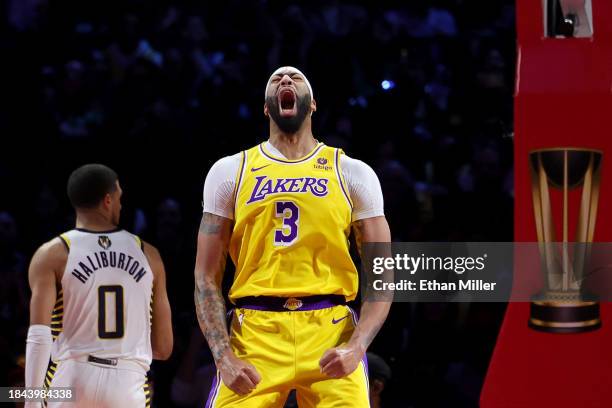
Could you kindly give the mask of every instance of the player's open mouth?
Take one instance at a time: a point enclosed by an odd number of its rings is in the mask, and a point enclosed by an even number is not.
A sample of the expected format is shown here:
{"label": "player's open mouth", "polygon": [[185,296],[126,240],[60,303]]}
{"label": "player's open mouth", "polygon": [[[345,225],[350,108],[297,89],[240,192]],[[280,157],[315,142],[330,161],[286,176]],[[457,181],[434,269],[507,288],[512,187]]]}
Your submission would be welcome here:
{"label": "player's open mouth", "polygon": [[295,92],[291,89],[284,89],[279,92],[278,97],[278,101],[280,113],[281,117],[289,117],[297,115],[297,98]]}

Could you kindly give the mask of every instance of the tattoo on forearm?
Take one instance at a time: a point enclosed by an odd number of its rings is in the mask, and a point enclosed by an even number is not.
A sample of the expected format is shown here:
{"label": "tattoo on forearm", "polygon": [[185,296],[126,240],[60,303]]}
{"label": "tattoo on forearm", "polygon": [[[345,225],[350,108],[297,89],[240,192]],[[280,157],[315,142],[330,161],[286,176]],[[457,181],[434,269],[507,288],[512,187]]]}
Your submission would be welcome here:
{"label": "tattoo on forearm", "polygon": [[199,231],[204,234],[218,234],[221,230],[221,222],[220,217],[214,215],[210,213],[204,213],[201,222],[200,226]]}
{"label": "tattoo on forearm", "polygon": [[[201,329],[212,353],[213,357],[216,362],[220,359],[224,352],[228,350],[230,346],[227,328],[225,302],[220,289],[221,277],[225,268],[227,256],[227,249],[224,249],[220,254],[216,265],[212,266],[215,270],[213,274],[207,274],[202,271],[196,271],[196,277],[194,299],[197,317]],[[200,227],[200,232],[207,235],[222,234],[224,218],[208,213],[204,213]],[[218,277],[218,281],[215,280],[214,276]]]}
{"label": "tattoo on forearm", "polygon": [[215,361],[219,360],[223,354],[229,347],[229,338],[225,318],[225,303],[222,295],[219,289],[214,287],[210,287],[204,283],[196,283],[194,298],[196,307],[197,318],[203,333],[207,341]]}

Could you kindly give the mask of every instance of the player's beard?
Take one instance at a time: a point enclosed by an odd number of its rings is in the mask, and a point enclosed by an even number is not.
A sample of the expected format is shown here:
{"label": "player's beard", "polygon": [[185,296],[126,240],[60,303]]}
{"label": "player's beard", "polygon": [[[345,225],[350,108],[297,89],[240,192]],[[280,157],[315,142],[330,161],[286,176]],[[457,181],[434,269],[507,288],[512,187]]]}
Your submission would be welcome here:
{"label": "player's beard", "polygon": [[290,134],[294,134],[299,130],[310,111],[311,98],[309,94],[296,98],[297,110],[296,115],[291,117],[284,117],[280,115],[278,99],[276,96],[266,96],[266,102],[268,107],[268,111],[272,119],[283,133]]}

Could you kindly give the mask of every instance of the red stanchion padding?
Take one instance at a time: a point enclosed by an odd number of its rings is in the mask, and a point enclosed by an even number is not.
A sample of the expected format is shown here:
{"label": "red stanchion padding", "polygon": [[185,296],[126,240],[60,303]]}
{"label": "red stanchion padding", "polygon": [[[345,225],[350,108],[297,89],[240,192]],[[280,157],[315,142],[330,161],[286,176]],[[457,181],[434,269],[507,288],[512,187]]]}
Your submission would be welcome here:
{"label": "red stanchion padding", "polygon": [[[542,0],[517,0],[517,19],[518,49],[515,108],[515,242],[537,242],[528,152],[538,149],[557,147],[579,147],[600,150],[603,154],[597,216],[593,242],[612,242],[612,125],[612,2],[608,0],[592,0],[592,18],[593,36],[589,38],[545,38]],[[481,396],[481,407],[486,408],[551,407],[612,407],[612,304],[602,303],[600,311],[602,326],[598,330],[576,334],[554,334],[534,330],[528,327],[530,303],[511,303],[508,307],[487,374]],[[575,194],[568,198],[568,239],[573,242],[580,200]],[[562,241],[561,219],[556,217],[557,240]],[[542,273],[537,271],[515,270],[515,276],[527,273]],[[559,206],[553,203],[552,210],[558,214]]]}

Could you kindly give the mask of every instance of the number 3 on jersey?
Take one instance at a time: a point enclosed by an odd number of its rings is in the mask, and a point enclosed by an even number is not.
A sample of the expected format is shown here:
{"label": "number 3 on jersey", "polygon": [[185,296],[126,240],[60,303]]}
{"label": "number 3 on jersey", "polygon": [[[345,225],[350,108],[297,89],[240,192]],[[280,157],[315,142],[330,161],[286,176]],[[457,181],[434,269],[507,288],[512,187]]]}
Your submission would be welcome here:
{"label": "number 3 on jersey", "polygon": [[[98,287],[98,335],[100,339],[117,339],[124,337],[124,302],[123,287],[118,285],[107,285]],[[114,324],[109,330],[107,318],[107,311],[111,317],[114,308]]]}
{"label": "number 3 on jersey", "polygon": [[275,214],[277,218],[282,218],[283,220],[282,227],[274,231],[274,245],[279,246],[290,246],[298,239],[299,208],[293,201],[277,201],[275,204]]}

